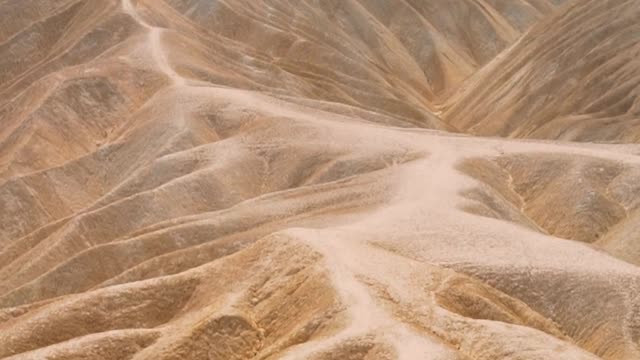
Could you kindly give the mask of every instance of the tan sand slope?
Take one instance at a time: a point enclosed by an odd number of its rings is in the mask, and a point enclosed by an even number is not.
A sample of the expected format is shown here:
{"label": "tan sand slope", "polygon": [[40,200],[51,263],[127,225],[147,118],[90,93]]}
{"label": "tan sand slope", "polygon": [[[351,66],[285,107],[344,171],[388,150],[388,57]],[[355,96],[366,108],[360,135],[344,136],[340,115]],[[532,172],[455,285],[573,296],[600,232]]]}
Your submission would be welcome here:
{"label": "tan sand slope", "polygon": [[[640,9],[639,1],[462,0],[224,1],[182,0],[0,0],[0,327],[0,359],[409,359],[639,359],[640,351],[640,155],[634,123],[637,38],[631,18]],[[534,138],[538,140],[475,137],[463,132]],[[625,118],[609,119],[623,100]],[[588,122],[557,120],[578,114]],[[557,61],[555,73],[544,75],[550,61]],[[587,112],[596,99],[602,111]],[[586,141],[619,141],[615,144],[595,144]]]}

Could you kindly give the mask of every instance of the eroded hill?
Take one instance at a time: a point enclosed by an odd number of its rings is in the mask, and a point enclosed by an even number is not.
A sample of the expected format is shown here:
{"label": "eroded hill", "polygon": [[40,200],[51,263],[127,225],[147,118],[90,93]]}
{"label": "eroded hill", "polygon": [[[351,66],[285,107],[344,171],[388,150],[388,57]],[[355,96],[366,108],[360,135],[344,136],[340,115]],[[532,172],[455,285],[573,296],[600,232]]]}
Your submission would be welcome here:
{"label": "eroded hill", "polygon": [[[635,359],[640,357],[640,247],[638,243],[640,176],[635,84],[639,1],[458,0],[306,1],[86,0],[0,1],[0,310],[0,359]],[[487,138],[468,134],[505,136]]]}

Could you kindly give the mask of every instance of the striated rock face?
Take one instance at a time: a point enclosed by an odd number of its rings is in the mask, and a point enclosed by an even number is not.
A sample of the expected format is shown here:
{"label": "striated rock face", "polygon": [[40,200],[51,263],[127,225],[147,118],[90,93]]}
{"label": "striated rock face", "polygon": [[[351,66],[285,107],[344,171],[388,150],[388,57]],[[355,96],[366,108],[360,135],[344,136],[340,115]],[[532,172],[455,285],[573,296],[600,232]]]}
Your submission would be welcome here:
{"label": "striated rock face", "polygon": [[553,139],[573,141],[608,142],[628,142],[637,143],[640,139],[640,67],[638,63],[640,48],[640,2],[632,0],[574,1],[562,13],[538,24],[512,47],[496,58],[481,71],[470,77],[448,102],[444,116],[450,124],[462,131],[483,135],[493,135],[522,138]]}
{"label": "striated rock face", "polygon": [[639,359],[640,353],[640,173],[638,74],[640,0],[223,0],[0,0],[0,359],[361,359],[525,359]]}

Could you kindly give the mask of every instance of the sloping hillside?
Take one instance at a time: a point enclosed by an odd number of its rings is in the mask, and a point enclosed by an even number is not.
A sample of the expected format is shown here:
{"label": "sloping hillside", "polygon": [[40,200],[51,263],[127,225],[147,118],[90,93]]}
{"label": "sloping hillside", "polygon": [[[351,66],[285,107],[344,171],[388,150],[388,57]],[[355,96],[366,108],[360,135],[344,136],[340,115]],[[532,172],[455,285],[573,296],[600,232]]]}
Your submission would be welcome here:
{"label": "sloping hillside", "polygon": [[618,142],[637,143],[640,139],[640,68],[638,61],[640,50],[640,2],[632,0],[594,1],[576,1],[561,14],[539,24],[517,43],[464,83],[455,95],[448,99],[443,116],[447,122],[462,131],[474,134],[523,138],[552,139],[572,141]]}
{"label": "sloping hillside", "polygon": [[250,0],[64,0],[0,1],[0,355],[1,359],[359,359],[507,359],[640,359],[640,210],[640,151],[634,126],[635,93],[638,1],[445,0]]}

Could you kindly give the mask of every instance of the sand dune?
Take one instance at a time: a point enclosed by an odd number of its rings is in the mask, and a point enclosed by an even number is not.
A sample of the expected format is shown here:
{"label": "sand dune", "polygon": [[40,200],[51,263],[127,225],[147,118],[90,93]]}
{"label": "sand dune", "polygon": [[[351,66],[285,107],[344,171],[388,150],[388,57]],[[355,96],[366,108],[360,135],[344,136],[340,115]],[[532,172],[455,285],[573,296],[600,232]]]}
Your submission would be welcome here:
{"label": "sand dune", "polygon": [[640,4],[637,0],[429,0],[261,1],[145,0],[0,0],[0,333],[0,359],[489,359],[640,359],[640,149],[637,144],[638,17]]}

